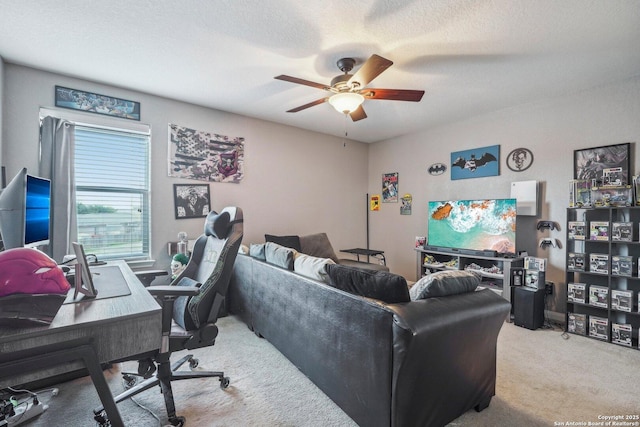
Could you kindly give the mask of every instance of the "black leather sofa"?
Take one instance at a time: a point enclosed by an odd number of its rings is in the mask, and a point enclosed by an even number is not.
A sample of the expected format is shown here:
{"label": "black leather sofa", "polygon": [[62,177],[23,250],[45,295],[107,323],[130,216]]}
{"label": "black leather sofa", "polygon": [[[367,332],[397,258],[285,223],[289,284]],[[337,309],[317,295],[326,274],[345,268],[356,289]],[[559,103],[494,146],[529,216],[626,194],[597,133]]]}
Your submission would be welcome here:
{"label": "black leather sofa", "polygon": [[351,294],[276,266],[239,253],[235,264],[227,301],[230,314],[238,315],[257,335],[265,338],[293,363],[360,426],[389,426],[393,427],[426,426],[443,426],[473,408],[479,411],[487,407],[495,391],[496,367],[496,344],[499,331],[510,310],[509,303],[488,289],[458,295],[391,304]]}

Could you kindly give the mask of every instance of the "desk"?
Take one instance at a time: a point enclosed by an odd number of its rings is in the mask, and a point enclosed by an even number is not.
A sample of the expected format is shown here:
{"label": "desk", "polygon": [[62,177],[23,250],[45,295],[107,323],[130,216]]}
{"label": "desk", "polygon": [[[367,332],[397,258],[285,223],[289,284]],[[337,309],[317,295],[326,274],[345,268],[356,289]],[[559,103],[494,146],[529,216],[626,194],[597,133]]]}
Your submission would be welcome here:
{"label": "desk", "polygon": [[[89,299],[72,304],[63,304],[51,324],[29,328],[0,328],[0,388],[21,384],[87,367],[113,427],[123,424],[99,364],[105,363],[160,348],[161,338],[161,307],[147,291],[124,261],[114,261],[107,265],[118,265],[131,291],[130,295],[93,300]],[[91,267],[92,272],[99,272],[100,267]],[[96,289],[109,284],[100,284],[96,281]]]}
{"label": "desk", "polygon": [[340,250],[340,252],[355,254],[357,257],[357,261],[361,262],[360,261],[360,255],[367,256],[367,262],[369,262],[369,257],[373,256],[380,257],[384,265],[386,265],[386,259],[384,255],[384,251],[378,250],[369,249],[361,248],[354,248],[352,249],[348,249]]}

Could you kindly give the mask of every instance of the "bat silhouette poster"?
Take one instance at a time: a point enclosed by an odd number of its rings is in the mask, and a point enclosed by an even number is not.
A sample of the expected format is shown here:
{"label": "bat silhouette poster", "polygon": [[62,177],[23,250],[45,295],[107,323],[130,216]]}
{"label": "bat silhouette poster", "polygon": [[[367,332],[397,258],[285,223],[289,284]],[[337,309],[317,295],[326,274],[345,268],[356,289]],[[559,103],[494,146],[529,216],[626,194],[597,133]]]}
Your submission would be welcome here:
{"label": "bat silhouette poster", "polygon": [[500,159],[499,155],[500,147],[499,145],[485,147],[455,152],[451,152],[451,179],[453,180],[493,176],[499,176],[499,163]]}

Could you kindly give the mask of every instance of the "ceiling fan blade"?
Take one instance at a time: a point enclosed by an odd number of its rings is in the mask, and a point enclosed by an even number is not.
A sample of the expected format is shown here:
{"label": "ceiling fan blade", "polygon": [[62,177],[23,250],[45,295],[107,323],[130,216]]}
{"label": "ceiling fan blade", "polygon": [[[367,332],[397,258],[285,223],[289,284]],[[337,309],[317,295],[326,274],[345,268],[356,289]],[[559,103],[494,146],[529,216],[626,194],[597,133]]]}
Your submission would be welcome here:
{"label": "ceiling fan blade", "polygon": [[307,104],[297,107],[287,111],[289,113],[293,113],[312,107],[323,103],[327,101],[329,99],[327,98],[323,98],[316,100]]}
{"label": "ceiling fan blade", "polygon": [[353,86],[354,82],[358,82],[361,88],[365,87],[369,83],[393,64],[393,62],[378,55],[373,54],[360,68],[349,80],[348,84]]}
{"label": "ceiling fan blade", "polygon": [[367,118],[367,116],[361,104],[358,108],[350,113],[350,116],[353,122],[358,121]]}
{"label": "ceiling fan blade", "polygon": [[393,100],[406,101],[419,102],[424,94],[424,91],[420,90],[412,90],[390,89],[365,89],[359,93],[367,99],[376,99]]}
{"label": "ceiling fan blade", "polygon": [[329,90],[329,87],[326,85],[298,78],[285,75],[281,75],[274,77],[276,79],[293,83],[305,85],[313,87],[324,90]]}

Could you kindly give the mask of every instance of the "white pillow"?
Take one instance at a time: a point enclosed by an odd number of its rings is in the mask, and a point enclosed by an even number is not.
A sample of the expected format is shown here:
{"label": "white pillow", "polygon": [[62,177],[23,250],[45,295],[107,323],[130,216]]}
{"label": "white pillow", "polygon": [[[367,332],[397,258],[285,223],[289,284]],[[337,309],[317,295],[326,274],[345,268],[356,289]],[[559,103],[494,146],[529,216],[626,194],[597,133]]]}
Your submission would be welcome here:
{"label": "white pillow", "polygon": [[335,264],[335,262],[328,258],[320,258],[300,253],[297,253],[294,258],[294,271],[299,274],[309,278],[323,282],[327,282],[327,275],[325,269],[325,265],[330,264]]}

